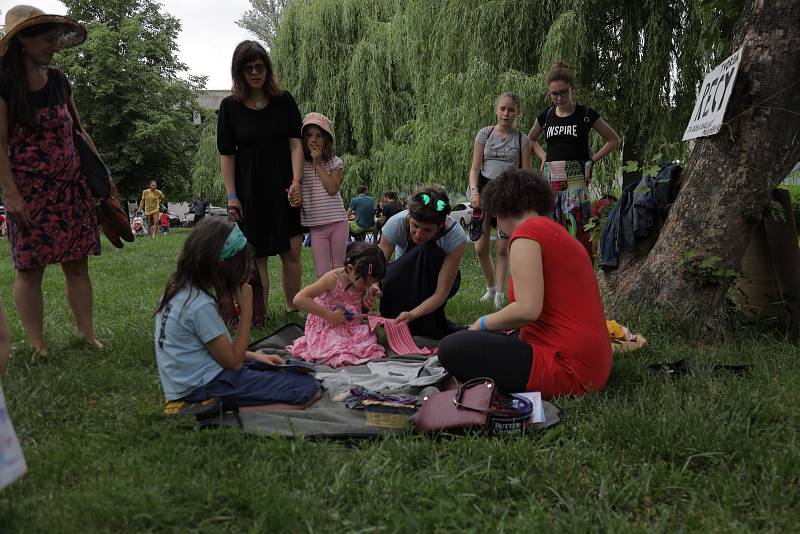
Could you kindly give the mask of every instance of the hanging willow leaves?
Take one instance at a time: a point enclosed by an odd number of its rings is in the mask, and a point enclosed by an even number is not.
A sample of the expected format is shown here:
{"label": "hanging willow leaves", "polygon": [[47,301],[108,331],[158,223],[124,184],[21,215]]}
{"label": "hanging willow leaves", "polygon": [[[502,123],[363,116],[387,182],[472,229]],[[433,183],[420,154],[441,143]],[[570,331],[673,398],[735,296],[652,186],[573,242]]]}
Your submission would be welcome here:
{"label": "hanging willow leaves", "polygon": [[212,113],[211,119],[205,121],[200,137],[198,148],[191,173],[192,193],[196,196],[205,196],[212,204],[221,205],[226,205],[226,193],[222,179],[219,155],[216,142],[216,124],[215,117]]}
{"label": "hanging willow leaves", "polygon": [[[352,194],[359,183],[367,183],[376,194],[388,188],[407,192],[424,183],[439,183],[457,193],[466,186],[475,134],[479,128],[494,122],[493,103],[503,90],[520,93],[524,109],[517,126],[526,133],[539,113],[552,104],[545,98],[544,76],[553,61],[570,62],[578,79],[577,94],[580,102],[594,107],[617,130],[639,163],[660,152],[674,158],[687,150],[678,143],[705,68],[728,50],[724,27],[739,15],[731,0],[637,1],[557,0],[289,0],[283,12],[272,52],[281,81],[296,97],[303,112],[319,111],[334,121],[337,151],[346,161],[343,195]],[[613,177],[621,171],[622,151],[618,151],[595,168],[595,183],[602,191],[613,189]],[[711,22],[716,26],[711,36],[698,28]],[[591,141],[597,149],[603,141],[594,133]]]}

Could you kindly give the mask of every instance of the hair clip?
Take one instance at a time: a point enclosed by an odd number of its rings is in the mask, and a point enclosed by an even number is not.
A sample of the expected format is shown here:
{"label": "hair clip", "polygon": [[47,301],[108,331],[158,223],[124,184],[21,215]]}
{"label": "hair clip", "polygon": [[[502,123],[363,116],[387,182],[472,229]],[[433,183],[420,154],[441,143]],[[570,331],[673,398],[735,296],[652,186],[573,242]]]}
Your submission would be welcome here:
{"label": "hair clip", "polygon": [[373,266],[370,262],[368,265],[368,275],[372,275],[373,270]]}
{"label": "hair clip", "polygon": [[[427,206],[432,202],[431,196],[427,193],[423,193],[418,194],[415,198],[415,200]],[[445,211],[447,204],[442,200],[440,199],[436,201],[434,208],[437,212],[441,212]]]}

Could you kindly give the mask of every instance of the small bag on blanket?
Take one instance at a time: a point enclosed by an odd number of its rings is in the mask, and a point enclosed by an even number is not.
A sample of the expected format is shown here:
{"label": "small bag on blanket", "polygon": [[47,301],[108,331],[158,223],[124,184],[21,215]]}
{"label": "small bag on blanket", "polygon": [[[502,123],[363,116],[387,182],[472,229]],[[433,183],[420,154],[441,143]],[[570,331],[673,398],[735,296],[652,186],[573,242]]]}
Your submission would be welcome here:
{"label": "small bag on blanket", "polygon": [[448,390],[425,398],[419,411],[413,419],[413,424],[417,430],[425,432],[457,431],[475,427],[486,427],[489,421],[492,406],[496,399],[497,391],[494,382],[491,378],[475,378],[464,383],[456,390]]}

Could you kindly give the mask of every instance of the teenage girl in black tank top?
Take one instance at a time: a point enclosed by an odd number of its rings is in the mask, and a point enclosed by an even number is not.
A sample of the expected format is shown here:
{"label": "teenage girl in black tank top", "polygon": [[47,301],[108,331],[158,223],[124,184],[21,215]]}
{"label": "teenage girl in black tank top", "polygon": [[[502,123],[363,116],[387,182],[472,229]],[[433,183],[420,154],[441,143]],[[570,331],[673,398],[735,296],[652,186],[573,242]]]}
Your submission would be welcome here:
{"label": "teenage girl in black tank top", "polygon": [[[591,214],[588,191],[593,164],[613,151],[619,143],[619,136],[599,115],[595,110],[577,104],[574,94],[574,79],[569,66],[563,63],[555,63],[551,67],[547,77],[548,94],[554,105],[540,114],[529,134],[533,151],[542,163],[541,169],[550,181],[556,195],[553,218],[568,229],[573,236],[580,240],[591,257],[592,247],[584,227]],[[593,127],[606,141],[599,151],[592,155],[589,144],[589,132]],[[538,143],[543,132],[547,143],[547,151]]]}

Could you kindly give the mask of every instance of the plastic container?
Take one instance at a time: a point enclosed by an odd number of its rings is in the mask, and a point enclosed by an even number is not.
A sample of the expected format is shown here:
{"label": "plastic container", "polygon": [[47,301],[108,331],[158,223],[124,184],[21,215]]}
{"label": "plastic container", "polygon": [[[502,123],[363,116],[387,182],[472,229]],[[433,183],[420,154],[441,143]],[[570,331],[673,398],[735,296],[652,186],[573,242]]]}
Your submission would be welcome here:
{"label": "plastic container", "polygon": [[522,435],[528,432],[530,428],[533,405],[531,401],[523,396],[513,395],[502,395],[500,404],[494,407],[490,420],[489,426],[492,433],[496,435]]}

